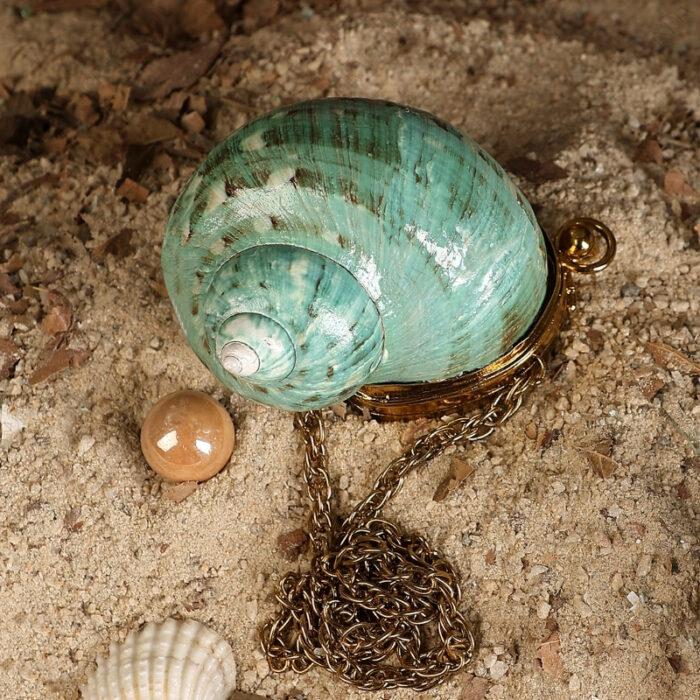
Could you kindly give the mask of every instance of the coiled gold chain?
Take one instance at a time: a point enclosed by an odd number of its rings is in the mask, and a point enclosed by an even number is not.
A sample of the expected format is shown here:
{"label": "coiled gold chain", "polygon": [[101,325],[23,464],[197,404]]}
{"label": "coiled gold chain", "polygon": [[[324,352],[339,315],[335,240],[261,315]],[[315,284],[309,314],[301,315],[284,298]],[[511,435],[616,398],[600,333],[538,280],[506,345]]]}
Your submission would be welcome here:
{"label": "coiled gold chain", "polygon": [[282,579],[276,598],[283,609],[261,629],[262,645],[272,671],[282,672],[290,669],[302,674],[315,664],[335,674],[340,680],[365,690],[375,691],[406,687],[421,691],[439,684],[470,661],[475,643],[470,624],[459,608],[461,593],[455,572],[449,562],[420,535],[404,533],[398,526],[379,517],[383,505],[400,490],[407,473],[442,453],[449,446],[484,439],[519,408],[526,392],[544,377],[544,365],[535,354],[507,385],[496,391],[482,409],[469,416],[457,418],[417,439],[411,448],[390,463],[376,481],[371,491],[334,533],[331,518],[331,490],[323,422],[319,412],[298,413],[294,423],[301,430],[306,447],[304,473],[311,505],[309,532],[314,554],[309,573],[290,573]]}

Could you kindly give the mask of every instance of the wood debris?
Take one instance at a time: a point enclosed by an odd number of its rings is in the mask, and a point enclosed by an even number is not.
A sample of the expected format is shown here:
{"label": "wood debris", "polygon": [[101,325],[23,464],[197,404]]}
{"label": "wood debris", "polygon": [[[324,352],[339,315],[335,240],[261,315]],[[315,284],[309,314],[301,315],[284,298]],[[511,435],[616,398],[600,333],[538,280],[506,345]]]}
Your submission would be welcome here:
{"label": "wood debris", "polygon": [[545,430],[538,433],[536,444],[537,449],[539,449],[543,452],[550,448],[553,443],[561,437],[561,433],[557,428],[552,430]]}
{"label": "wood debris", "polygon": [[64,527],[71,533],[76,533],[80,531],[84,525],[84,521],[80,520],[80,507],[70,508],[64,515],[63,522]]}
{"label": "wood debris", "polygon": [[183,115],[180,120],[183,127],[188,131],[194,133],[201,133],[204,129],[206,125],[202,116],[196,111],[190,111]]}
{"label": "wood debris", "polygon": [[688,500],[691,496],[691,494],[684,482],[682,482],[676,485],[676,490],[680,499],[683,500]]}
{"label": "wood debris", "polygon": [[133,230],[129,228],[124,228],[118,233],[113,235],[93,250],[93,258],[96,260],[103,260],[107,255],[111,255],[118,259],[131,255],[135,251],[131,243],[131,239],[133,235]]}
{"label": "wood debris", "polygon": [[243,8],[243,28],[246,33],[250,34],[270,22],[275,16],[279,9],[279,0],[248,0]]}
{"label": "wood debris", "polygon": [[558,632],[555,629],[550,635],[547,640],[538,647],[536,658],[539,660],[541,669],[547,675],[563,680],[567,678],[567,673],[560,655],[560,644]]}
{"label": "wood debris", "polygon": [[44,318],[41,325],[42,331],[48,335],[57,335],[65,332],[69,330],[71,324],[72,314],[71,308],[66,299],[61,295],[56,295],[57,299],[52,306],[51,310],[48,315]]}
{"label": "wood debris", "polygon": [[593,471],[599,476],[606,479],[611,478],[613,474],[619,467],[619,463],[608,456],[599,452],[585,449],[580,449],[586,457]]}
{"label": "wood debris", "polygon": [[664,178],[664,189],[667,194],[685,197],[700,197],[700,194],[689,184],[685,180],[685,176],[679,171],[668,171]]}
{"label": "wood debris", "polygon": [[659,164],[661,164],[663,160],[662,150],[657,140],[649,136],[640,143],[634,156],[633,160],[637,162],[653,162]]}
{"label": "wood debris", "polygon": [[604,337],[601,331],[594,329],[589,329],[587,332],[588,343],[592,350],[595,352],[599,351],[603,346],[604,342]]}
{"label": "wood debris", "polygon": [[27,4],[33,13],[45,12],[59,12],[86,9],[98,9],[106,6],[110,0],[33,0]]}
{"label": "wood debris", "polygon": [[174,483],[164,483],[161,488],[161,492],[166,499],[173,502],[178,503],[184,500],[189,496],[197,489],[198,485],[197,481],[184,481],[186,482]]}
{"label": "wood debris", "polygon": [[10,275],[4,272],[0,272],[0,293],[5,294],[13,295],[18,294],[20,290],[14,283]]}
{"label": "wood debris", "polygon": [[484,700],[492,684],[487,678],[482,677],[471,674],[465,674],[461,684],[461,691],[459,696],[459,700]]}
{"label": "wood debris", "polygon": [[131,179],[127,177],[117,189],[117,195],[133,202],[140,203],[145,202],[150,192],[147,188]]}
{"label": "wood debris", "polygon": [[563,168],[557,165],[552,161],[541,162],[535,159],[524,157],[519,157],[509,160],[506,164],[508,169],[514,173],[536,184],[542,184],[551,181],[562,179],[568,177],[568,172]]}
{"label": "wood debris", "polygon": [[166,119],[152,114],[142,113],[134,116],[124,130],[124,139],[127,144],[135,144],[146,145],[163,141],[169,140],[178,136],[179,130],[173,123]]}
{"label": "wood debris", "polygon": [[294,562],[302,554],[306,551],[309,538],[306,532],[303,529],[299,528],[290,532],[279,535],[277,539],[278,548],[283,558],[290,562]]}
{"label": "wood debris", "polygon": [[689,358],[677,350],[663,343],[650,341],[645,344],[647,349],[652,355],[654,361],[658,366],[671,371],[675,370],[685,374],[696,375],[700,375],[700,364]]}
{"label": "wood debris", "polygon": [[0,380],[13,377],[13,371],[22,354],[20,349],[15,343],[8,339],[0,338]]}
{"label": "wood debris", "polygon": [[163,98],[178,89],[187,89],[193,85],[206,74],[218,56],[222,46],[217,42],[213,42],[208,45],[188,51],[177,52],[167,57],[158,58],[150,62],[144,69],[139,77],[140,84],[132,90],[133,97],[138,100],[145,101]]}
{"label": "wood debris", "polygon": [[193,38],[197,38],[204,34],[209,34],[216,31],[223,31],[227,28],[224,21],[218,13],[215,3],[210,0],[186,0],[181,10],[181,14],[180,18],[183,28],[187,34]]}
{"label": "wood debris", "polygon": [[67,108],[75,117],[80,123],[86,126],[94,126],[100,119],[100,113],[95,109],[95,105],[93,101],[87,94],[75,93],[68,103]]}
{"label": "wood debris", "polygon": [[70,367],[77,368],[85,364],[91,355],[91,350],[80,350],[61,347],[54,351],[46,362],[37,369],[30,377],[28,381],[29,385],[32,386],[44,381],[53,375],[62,371]]}
{"label": "wood debris", "polygon": [[441,482],[434,493],[433,500],[437,502],[444,500],[447,496],[453,492],[470,476],[474,473],[474,467],[466,461],[452,457],[450,469],[445,477]]}
{"label": "wood debris", "polygon": [[645,399],[649,400],[653,399],[660,390],[664,388],[665,384],[662,380],[657,377],[651,376],[649,377],[644,377],[639,379],[638,384],[640,390]]}
{"label": "wood debris", "polygon": [[100,106],[103,111],[111,110],[115,112],[123,112],[127,107],[129,102],[131,91],[131,86],[119,83],[114,84],[104,81],[98,86],[98,101]]}

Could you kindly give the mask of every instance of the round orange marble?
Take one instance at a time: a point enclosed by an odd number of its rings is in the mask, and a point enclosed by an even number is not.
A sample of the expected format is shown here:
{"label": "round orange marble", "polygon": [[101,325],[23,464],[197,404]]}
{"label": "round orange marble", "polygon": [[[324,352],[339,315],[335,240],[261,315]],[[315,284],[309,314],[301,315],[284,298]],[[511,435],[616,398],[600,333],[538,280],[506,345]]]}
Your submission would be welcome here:
{"label": "round orange marble", "polygon": [[165,396],[153,407],[144,420],[141,431],[141,448],[145,458],[151,468],[167,480],[176,482],[189,481],[203,481],[212,477],[226,465],[233,451],[235,436],[233,423],[227,411],[216,401],[208,395],[197,391],[183,390]]}

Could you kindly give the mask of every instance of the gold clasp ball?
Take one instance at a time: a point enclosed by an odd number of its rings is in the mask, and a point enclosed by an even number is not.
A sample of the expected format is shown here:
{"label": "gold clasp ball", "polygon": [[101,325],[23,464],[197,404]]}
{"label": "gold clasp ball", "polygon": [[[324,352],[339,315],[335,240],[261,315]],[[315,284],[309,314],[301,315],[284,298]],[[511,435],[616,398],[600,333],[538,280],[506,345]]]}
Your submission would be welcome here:
{"label": "gold clasp ball", "polygon": [[580,273],[589,274],[601,271],[607,267],[614,258],[616,250],[616,240],[610,229],[601,222],[592,218],[581,217],[568,221],[560,228],[555,237],[554,244],[562,264],[566,267]]}

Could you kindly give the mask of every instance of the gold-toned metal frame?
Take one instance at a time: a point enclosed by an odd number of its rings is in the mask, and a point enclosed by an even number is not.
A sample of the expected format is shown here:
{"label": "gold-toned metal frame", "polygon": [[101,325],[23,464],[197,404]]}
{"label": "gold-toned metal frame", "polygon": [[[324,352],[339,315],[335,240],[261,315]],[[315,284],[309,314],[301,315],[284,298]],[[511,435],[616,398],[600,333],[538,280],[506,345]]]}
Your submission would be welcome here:
{"label": "gold-toned metal frame", "polygon": [[554,237],[544,236],[547,251],[548,273],[546,296],[538,317],[523,338],[509,351],[484,367],[443,381],[365,385],[349,400],[352,405],[369,411],[372,416],[382,420],[393,420],[440,416],[471,409],[512,383],[517,373],[535,359],[542,360],[549,354],[569,314],[575,307],[575,291],[572,272],[591,274],[605,269],[613,259],[616,251],[615,237],[607,226],[594,219],[579,217],[568,221],[559,229]]}

